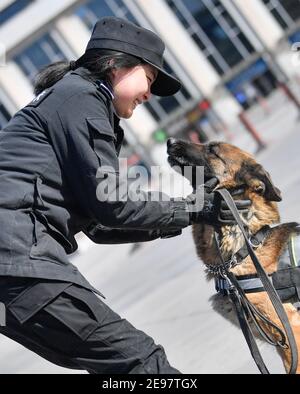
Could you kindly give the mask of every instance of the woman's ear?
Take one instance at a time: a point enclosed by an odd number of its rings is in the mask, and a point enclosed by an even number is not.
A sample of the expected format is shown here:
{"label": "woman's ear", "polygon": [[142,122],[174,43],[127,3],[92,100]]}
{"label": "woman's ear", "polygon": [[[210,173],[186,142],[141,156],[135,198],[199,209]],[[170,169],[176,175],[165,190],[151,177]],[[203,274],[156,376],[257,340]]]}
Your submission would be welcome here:
{"label": "woman's ear", "polygon": [[112,82],[115,78],[117,74],[118,68],[117,70],[114,66],[114,59],[109,59],[107,62],[107,66],[111,68],[110,72],[109,73],[109,77]]}
{"label": "woman's ear", "polygon": [[107,63],[108,66],[113,67],[114,65],[114,59],[112,58],[108,60]]}

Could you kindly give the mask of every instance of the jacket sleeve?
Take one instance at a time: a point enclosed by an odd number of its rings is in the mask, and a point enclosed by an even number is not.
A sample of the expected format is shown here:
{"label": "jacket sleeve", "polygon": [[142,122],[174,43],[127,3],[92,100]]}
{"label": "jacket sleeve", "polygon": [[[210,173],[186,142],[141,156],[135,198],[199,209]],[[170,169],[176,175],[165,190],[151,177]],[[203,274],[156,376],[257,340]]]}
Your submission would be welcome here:
{"label": "jacket sleeve", "polygon": [[[64,175],[69,185],[72,195],[76,200],[81,212],[101,224],[110,228],[149,230],[158,229],[171,230],[186,227],[189,223],[189,215],[186,209],[186,204],[185,200],[177,201],[172,201],[165,195],[157,192],[154,199],[154,194],[150,192],[141,193],[141,198],[137,201],[127,197],[127,193],[123,190],[124,183],[119,175],[119,167],[118,158],[115,146],[115,135],[109,120],[108,108],[101,95],[95,90],[85,90],[68,98],[55,112],[48,122],[49,133]],[[108,191],[108,195],[104,195],[104,190]]]}
{"label": "jacket sleeve", "polygon": [[112,244],[135,243],[151,241],[155,240],[159,238],[167,238],[174,237],[182,233],[182,229],[165,231],[160,230],[141,230],[143,231],[134,230],[114,229],[106,227],[100,224],[95,224],[90,226],[83,231],[92,241],[98,244]]}

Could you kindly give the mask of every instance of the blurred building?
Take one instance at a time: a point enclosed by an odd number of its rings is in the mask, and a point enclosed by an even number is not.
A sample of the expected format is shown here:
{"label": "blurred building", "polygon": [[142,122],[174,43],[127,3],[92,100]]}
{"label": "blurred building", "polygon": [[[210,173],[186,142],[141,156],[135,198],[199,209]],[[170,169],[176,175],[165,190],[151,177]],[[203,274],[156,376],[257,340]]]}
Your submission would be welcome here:
{"label": "blurred building", "polygon": [[267,96],[277,87],[278,81],[287,81],[299,77],[300,70],[293,66],[291,44],[300,41],[300,0],[102,0],[79,1],[75,0],[0,0],[0,49],[3,61],[0,65],[0,126],[4,125],[13,114],[33,98],[32,82],[35,75],[42,66],[63,59],[77,59],[84,51],[92,28],[97,19],[103,16],[114,15],[125,18],[156,31],[166,42],[165,67],[183,81],[183,89],[173,97],[163,98],[152,97],[149,103],[137,109],[133,118],[124,122],[127,137],[126,152],[132,163],[143,161],[150,165],[151,161],[145,149],[165,141],[166,136],[178,136],[203,141],[212,138],[226,138],[228,129],[237,119],[238,113],[254,104],[257,99]]}

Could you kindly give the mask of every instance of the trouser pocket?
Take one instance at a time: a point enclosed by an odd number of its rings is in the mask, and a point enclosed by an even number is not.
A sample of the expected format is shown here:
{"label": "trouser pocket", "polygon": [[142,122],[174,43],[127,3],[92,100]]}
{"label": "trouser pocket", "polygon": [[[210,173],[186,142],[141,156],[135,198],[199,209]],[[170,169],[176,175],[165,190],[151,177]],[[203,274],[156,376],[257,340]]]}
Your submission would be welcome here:
{"label": "trouser pocket", "polygon": [[45,311],[50,314],[62,323],[83,340],[86,340],[89,335],[97,328],[99,327],[104,320],[107,313],[107,307],[93,292],[77,285],[73,284],[73,285],[64,290],[59,296],[44,308]]}
{"label": "trouser pocket", "polygon": [[66,289],[71,286],[71,282],[62,282],[42,280],[36,280],[33,284],[20,293],[17,297],[7,304],[7,308],[20,323],[23,324],[54,299],[61,293]]}

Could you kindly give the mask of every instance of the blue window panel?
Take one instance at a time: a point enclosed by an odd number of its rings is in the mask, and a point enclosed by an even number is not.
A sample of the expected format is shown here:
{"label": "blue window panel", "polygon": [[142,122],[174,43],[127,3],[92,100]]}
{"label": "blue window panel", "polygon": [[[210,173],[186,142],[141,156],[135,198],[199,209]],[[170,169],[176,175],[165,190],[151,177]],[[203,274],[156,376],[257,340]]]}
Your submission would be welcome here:
{"label": "blue window panel", "polygon": [[255,77],[260,75],[266,72],[268,69],[267,65],[264,60],[260,59],[258,61],[253,64],[245,70],[240,73],[233,79],[226,84],[227,88],[232,92],[238,94],[236,95],[240,95],[240,91],[239,90],[241,86],[245,83],[249,82],[255,78]]}
{"label": "blue window panel", "polygon": [[128,8],[126,6],[122,0],[92,0],[81,6],[75,12],[77,16],[79,16],[89,29],[91,30],[98,19],[102,17],[109,16],[116,16],[121,17],[127,19],[132,22],[139,24]]}
{"label": "blue window panel", "polygon": [[290,43],[294,44],[295,43],[300,43],[300,30],[299,30],[296,32],[290,36],[289,35],[289,39]]}
{"label": "blue window panel", "polygon": [[203,4],[200,0],[186,0],[184,3],[207,36],[208,36],[219,52],[231,67],[237,64],[244,59],[230,39],[227,34],[207,8]]}
{"label": "blue window panel", "polygon": [[205,11],[206,7],[205,6],[201,0],[185,0],[185,2],[184,2],[186,6],[193,15],[201,12]]}
{"label": "blue window panel", "polygon": [[176,96],[166,96],[168,97],[164,97],[159,100],[159,104],[161,105],[165,112],[169,114],[179,107],[179,103],[176,98]]}
{"label": "blue window panel", "polygon": [[[201,0],[167,0],[168,5],[172,9],[183,25],[189,32],[191,36],[199,47],[204,53],[208,60],[220,75],[224,74],[231,68],[243,61],[245,54],[254,52],[254,48],[250,42],[240,29],[226,9],[219,1],[212,0],[213,7],[218,7],[219,11],[226,29],[222,25],[218,18],[214,13],[214,9],[212,9]],[[234,31],[234,37],[231,36]]]}
{"label": "blue window panel", "polygon": [[52,38],[52,37],[47,33],[24,50],[14,58],[14,59],[21,68],[28,78],[32,81],[39,70],[43,67],[51,63],[63,60],[66,60],[66,57]]}
{"label": "blue window panel", "polygon": [[0,25],[4,23],[21,11],[24,9],[34,1],[32,0],[17,0],[19,1],[15,1],[11,4],[5,8],[0,12]]}
{"label": "blue window panel", "polygon": [[105,16],[112,16],[114,15],[112,11],[105,1],[93,0],[80,7],[76,10],[76,15],[80,17],[90,30],[91,30],[98,19]]}

